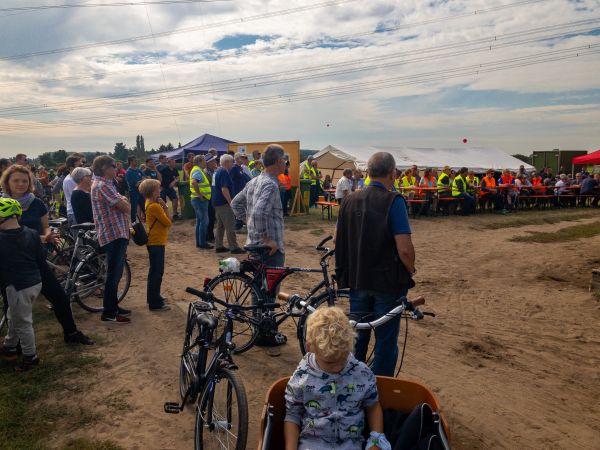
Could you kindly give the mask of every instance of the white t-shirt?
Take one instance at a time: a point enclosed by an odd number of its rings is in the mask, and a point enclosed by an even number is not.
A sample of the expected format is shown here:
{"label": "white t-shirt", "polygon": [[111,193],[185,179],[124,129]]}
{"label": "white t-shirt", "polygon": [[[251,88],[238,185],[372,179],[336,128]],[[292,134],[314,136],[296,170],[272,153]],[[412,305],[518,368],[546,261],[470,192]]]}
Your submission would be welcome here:
{"label": "white t-shirt", "polygon": [[[352,181],[347,178],[343,175],[338,182],[336,186],[335,197],[337,199],[342,199],[352,191]],[[349,191],[345,194],[344,195],[344,191]]]}
{"label": "white t-shirt", "polygon": [[70,174],[65,177],[63,184],[63,190],[66,202],[67,208],[67,214],[74,214],[71,203],[71,197],[74,190],[76,186],[76,182],[72,178]]}

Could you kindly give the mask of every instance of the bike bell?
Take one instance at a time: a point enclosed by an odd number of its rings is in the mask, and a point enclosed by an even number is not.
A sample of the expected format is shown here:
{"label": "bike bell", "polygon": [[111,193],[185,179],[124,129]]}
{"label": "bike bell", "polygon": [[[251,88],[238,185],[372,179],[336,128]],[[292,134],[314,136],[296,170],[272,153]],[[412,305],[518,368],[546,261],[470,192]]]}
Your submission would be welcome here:
{"label": "bike bell", "polygon": [[234,257],[230,257],[219,261],[219,270],[224,273],[236,273],[240,271],[240,261]]}

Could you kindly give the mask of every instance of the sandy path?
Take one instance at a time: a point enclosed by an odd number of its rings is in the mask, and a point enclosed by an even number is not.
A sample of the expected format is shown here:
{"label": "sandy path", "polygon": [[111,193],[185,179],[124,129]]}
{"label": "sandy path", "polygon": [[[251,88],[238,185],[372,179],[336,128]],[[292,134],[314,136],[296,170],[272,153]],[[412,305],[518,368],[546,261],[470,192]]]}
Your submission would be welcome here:
{"label": "sandy path", "polygon": [[[401,376],[422,381],[436,391],[450,423],[455,449],[490,448],[532,449],[547,448],[576,449],[598,448],[600,433],[597,408],[600,398],[600,305],[587,291],[591,268],[600,265],[600,236],[577,243],[531,244],[508,242],[508,237],[525,234],[527,230],[548,231],[566,227],[568,223],[539,226],[480,231],[472,227],[496,219],[487,215],[466,221],[460,217],[412,221],[419,270],[414,294],[427,294],[429,310],[435,311],[438,317],[410,324],[409,344]],[[178,400],[178,359],[189,296],[183,291],[186,286],[201,287],[204,277],[216,275],[217,255],[193,249],[192,223],[176,224],[168,251],[163,293],[177,306],[167,313],[150,313],[145,307],[146,249],[131,245],[128,252],[134,279],[125,305],[134,309],[131,326],[104,325],[95,317],[76,311],[83,328],[102,340],[94,349],[108,364],[99,373],[95,391],[73,401],[100,402],[107,396],[120,394],[130,407],[88,429],[80,430],[70,435],[112,440],[130,449],[178,449],[193,448],[193,411],[168,416],[161,411],[164,401]],[[300,356],[292,324],[286,328],[290,340],[278,358],[257,347],[237,358],[249,398],[251,429],[248,448],[256,447],[256,428],[266,390],[273,381],[292,372]],[[317,266],[317,256],[312,248],[319,238],[307,231],[287,231],[289,265]],[[319,276],[299,276],[284,284],[285,291],[297,292],[309,287]],[[326,223],[321,227],[327,234],[332,226]]]}

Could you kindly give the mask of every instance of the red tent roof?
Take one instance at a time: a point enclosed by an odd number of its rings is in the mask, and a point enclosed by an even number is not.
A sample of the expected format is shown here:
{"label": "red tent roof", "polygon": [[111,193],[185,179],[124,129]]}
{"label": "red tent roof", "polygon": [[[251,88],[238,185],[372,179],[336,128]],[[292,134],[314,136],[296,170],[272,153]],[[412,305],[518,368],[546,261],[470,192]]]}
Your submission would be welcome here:
{"label": "red tent roof", "polygon": [[600,150],[588,154],[575,157],[572,160],[572,164],[584,165],[600,164]]}

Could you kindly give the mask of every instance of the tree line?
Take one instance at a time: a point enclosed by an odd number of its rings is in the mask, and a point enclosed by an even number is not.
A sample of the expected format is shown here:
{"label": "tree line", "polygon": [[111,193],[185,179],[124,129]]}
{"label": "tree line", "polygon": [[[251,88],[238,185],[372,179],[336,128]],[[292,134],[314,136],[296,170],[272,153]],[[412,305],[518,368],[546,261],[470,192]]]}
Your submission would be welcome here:
{"label": "tree line", "polygon": [[[108,155],[119,161],[126,163],[129,156],[135,156],[141,161],[145,161],[150,155],[167,152],[175,149],[172,143],[162,144],[156,149],[154,148],[148,151],[146,151],[143,135],[136,135],[136,146],[128,147],[122,142],[117,142],[114,147],[112,152],[81,152],[89,163],[97,156],[102,155]],[[66,158],[70,152],[60,149],[56,151],[43,153],[36,158],[37,165],[42,165],[48,168],[55,168],[65,163]],[[179,143],[177,148],[181,147],[181,143]]]}

